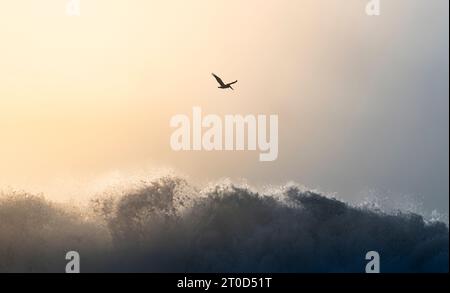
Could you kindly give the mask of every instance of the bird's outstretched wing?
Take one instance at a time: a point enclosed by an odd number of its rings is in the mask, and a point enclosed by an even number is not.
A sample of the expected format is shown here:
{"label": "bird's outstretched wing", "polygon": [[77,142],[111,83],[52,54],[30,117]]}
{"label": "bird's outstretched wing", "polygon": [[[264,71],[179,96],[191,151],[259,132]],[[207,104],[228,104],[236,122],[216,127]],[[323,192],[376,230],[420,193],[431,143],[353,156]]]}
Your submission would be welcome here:
{"label": "bird's outstretched wing", "polygon": [[225,84],[220,77],[219,77],[213,73],[212,74],[213,76],[222,87],[226,86]]}

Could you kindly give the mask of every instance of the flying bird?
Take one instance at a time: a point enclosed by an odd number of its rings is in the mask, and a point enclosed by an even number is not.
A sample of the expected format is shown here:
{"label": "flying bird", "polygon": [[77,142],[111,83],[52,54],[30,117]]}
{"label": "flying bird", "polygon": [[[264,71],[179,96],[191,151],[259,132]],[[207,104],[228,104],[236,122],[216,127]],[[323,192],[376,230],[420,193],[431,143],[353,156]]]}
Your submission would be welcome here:
{"label": "flying bird", "polygon": [[219,84],[221,86],[217,87],[221,89],[225,89],[229,88],[233,90],[234,90],[232,86],[234,84],[238,82],[238,80],[235,81],[230,83],[225,84],[220,77],[219,78],[216,74],[212,73],[213,76]]}

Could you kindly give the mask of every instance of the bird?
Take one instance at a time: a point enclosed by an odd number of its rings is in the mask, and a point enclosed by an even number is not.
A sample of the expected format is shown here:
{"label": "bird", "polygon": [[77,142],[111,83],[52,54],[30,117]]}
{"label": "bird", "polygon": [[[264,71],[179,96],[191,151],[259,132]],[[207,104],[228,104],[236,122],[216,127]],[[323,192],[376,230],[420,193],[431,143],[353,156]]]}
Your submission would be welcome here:
{"label": "bird", "polygon": [[216,74],[212,73],[213,76],[219,84],[221,86],[217,87],[221,89],[226,89],[231,88],[229,89],[234,90],[232,86],[232,85],[237,83],[238,81],[237,79],[236,81],[229,83],[225,84],[220,77],[219,78]]}

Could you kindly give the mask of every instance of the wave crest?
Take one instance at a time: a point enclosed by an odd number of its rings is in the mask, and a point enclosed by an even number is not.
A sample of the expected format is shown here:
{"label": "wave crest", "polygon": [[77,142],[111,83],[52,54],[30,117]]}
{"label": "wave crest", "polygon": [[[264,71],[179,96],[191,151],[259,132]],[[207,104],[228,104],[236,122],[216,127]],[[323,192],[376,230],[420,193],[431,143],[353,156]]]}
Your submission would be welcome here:
{"label": "wave crest", "polygon": [[426,222],[420,214],[402,213],[391,214],[367,208],[355,207],[335,199],[291,185],[279,188],[278,192],[258,192],[245,187],[228,184],[217,184],[201,191],[180,177],[163,177],[149,182],[143,181],[133,189],[114,194],[107,193],[94,198],[86,210],[52,204],[41,197],[18,194],[3,195],[0,200],[0,256],[3,260],[0,271],[64,271],[64,254],[69,250],[78,250],[82,256],[82,271],[142,272],[364,272],[366,252],[373,250],[380,252],[382,272],[448,272],[449,231],[446,224],[439,222]]}

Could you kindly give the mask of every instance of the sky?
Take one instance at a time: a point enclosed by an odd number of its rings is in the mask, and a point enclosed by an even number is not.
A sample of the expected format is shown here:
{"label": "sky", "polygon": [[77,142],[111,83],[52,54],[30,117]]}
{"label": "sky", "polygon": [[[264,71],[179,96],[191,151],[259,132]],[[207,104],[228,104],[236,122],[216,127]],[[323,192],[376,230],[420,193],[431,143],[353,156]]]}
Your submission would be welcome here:
{"label": "sky", "polygon": [[[292,181],[335,194],[342,199],[360,201],[370,190],[391,197],[416,199],[427,209],[448,213],[449,187],[449,77],[448,0],[382,0],[381,16],[369,17],[365,12],[366,0],[272,0],[268,1],[242,0],[175,0],[155,1],[81,0],[81,17],[68,17],[65,12],[66,0],[16,0],[1,4],[0,20],[0,188],[19,188],[47,193],[60,198],[78,195],[69,191],[109,174],[129,174],[171,168],[200,183],[225,178],[244,180],[256,185],[280,184]],[[257,152],[174,152],[170,147],[170,117],[179,114],[191,114],[194,105],[211,114],[277,114],[279,118],[279,156],[275,162],[259,162]],[[215,72],[227,80],[240,80],[233,91],[219,90],[210,72]]]}

